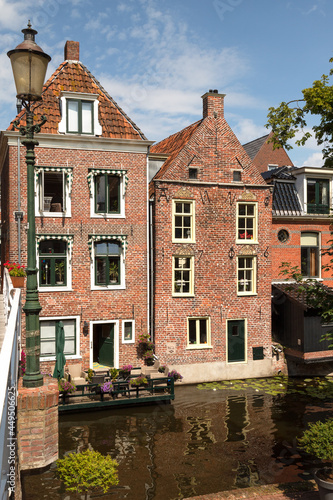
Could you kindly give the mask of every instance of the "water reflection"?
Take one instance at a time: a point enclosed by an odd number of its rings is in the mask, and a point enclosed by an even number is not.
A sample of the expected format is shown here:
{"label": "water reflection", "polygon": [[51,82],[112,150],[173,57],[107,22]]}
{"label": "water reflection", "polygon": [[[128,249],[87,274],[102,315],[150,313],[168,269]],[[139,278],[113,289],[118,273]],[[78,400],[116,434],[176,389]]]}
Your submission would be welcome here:
{"label": "water reflection", "polygon": [[225,422],[227,429],[227,436],[226,441],[230,442],[241,441],[245,441],[246,437],[246,429],[249,424],[248,416],[247,411],[247,400],[246,396],[241,397],[233,396],[229,396],[227,399],[227,416]]}
{"label": "water reflection", "polygon": [[[115,500],[177,500],[188,497],[259,484],[299,480],[299,474],[310,469],[314,464],[300,454],[295,440],[309,422],[325,418],[333,410],[333,400],[317,400],[291,393],[276,395],[269,395],[246,389],[236,393],[232,390],[200,391],[195,387],[177,387],[175,402],[170,405],[124,409],[60,416],[60,457],[70,451],[81,451],[88,448],[92,448],[117,460],[119,464],[119,486],[110,493],[99,498]],[[56,479],[53,467],[45,473],[24,478],[24,500],[39,500],[49,498],[56,500],[71,500],[77,497],[67,493]]]}

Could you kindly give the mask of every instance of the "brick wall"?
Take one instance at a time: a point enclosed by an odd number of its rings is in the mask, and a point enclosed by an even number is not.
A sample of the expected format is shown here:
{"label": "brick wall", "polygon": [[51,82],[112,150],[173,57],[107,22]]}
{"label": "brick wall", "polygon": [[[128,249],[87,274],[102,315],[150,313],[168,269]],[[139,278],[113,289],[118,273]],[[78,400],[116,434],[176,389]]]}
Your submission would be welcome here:
{"label": "brick wall", "polygon": [[[273,219],[272,232],[272,277],[274,281],[286,279],[280,273],[280,267],[283,262],[287,262],[294,266],[301,267],[301,232],[318,232],[320,235],[320,245],[322,250],[328,249],[330,245],[328,240],[331,240],[330,219],[322,219],[304,220],[298,219],[294,220],[285,218],[287,219]],[[324,285],[333,286],[332,272],[327,270],[321,269],[321,276]],[[285,243],[281,243],[278,238],[278,232],[283,229],[289,232],[289,238]],[[321,262],[319,266],[328,265],[331,258],[327,255],[321,255]]]}
{"label": "brick wall", "polygon": [[[36,234],[73,234],[72,269],[72,291],[55,290],[51,292],[40,291],[39,296],[42,309],[40,317],[69,316],[80,316],[80,352],[85,370],[89,367],[90,337],[82,335],[84,322],[119,320],[119,362],[120,366],[126,363],[138,364],[136,348],[135,344],[122,344],[122,319],[135,320],[136,335],[147,331],[147,244],[146,155],[142,153],[76,150],[38,147],[36,151],[36,164],[42,166],[67,166],[73,168],[73,179],[71,201],[71,218],[36,217]],[[126,234],[128,244],[125,263],[126,277],[126,290],[91,290],[90,252],[88,245],[88,237],[92,234]],[[109,167],[113,168],[126,169],[129,180],[125,197],[125,218],[90,218],[90,193],[87,178],[89,168]],[[6,182],[3,201],[8,210],[4,212],[3,231],[7,238],[2,249],[2,258],[16,261],[18,254],[18,228],[13,216],[17,206],[17,147],[9,146],[9,161],[2,175]],[[26,265],[27,259],[27,236],[24,229],[27,223],[26,204],[27,200],[25,150],[22,146],[21,151],[21,204],[24,215],[21,236],[22,263]],[[41,362],[42,371],[52,371],[55,362]]]}

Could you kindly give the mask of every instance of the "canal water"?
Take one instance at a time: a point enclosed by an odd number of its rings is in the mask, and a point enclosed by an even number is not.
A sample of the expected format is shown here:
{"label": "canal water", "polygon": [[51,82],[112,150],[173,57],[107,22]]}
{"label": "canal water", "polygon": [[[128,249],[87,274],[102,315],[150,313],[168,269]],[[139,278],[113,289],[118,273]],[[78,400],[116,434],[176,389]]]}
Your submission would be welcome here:
{"label": "canal water", "polygon": [[[256,485],[304,480],[311,478],[311,470],[319,464],[297,448],[297,439],[310,422],[321,420],[333,415],[333,379],[293,379],[276,378],[269,380],[238,381],[190,386],[176,386],[175,401],[169,404],[61,415],[59,425],[59,452],[61,459],[67,452],[79,452],[90,448],[109,455],[119,462],[119,485],[106,494],[88,497],[96,499],[127,500],[176,500],[198,495]],[[70,500],[78,497],[65,491],[63,486],[55,475],[55,466],[40,474],[28,475],[23,478],[23,500],[53,499]]]}

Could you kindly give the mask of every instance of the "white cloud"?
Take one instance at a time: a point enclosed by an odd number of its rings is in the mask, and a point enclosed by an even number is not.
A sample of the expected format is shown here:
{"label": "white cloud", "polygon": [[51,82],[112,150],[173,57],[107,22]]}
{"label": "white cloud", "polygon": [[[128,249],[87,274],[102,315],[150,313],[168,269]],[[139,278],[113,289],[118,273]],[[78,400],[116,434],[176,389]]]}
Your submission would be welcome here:
{"label": "white cloud", "polygon": [[323,161],[323,157],[321,152],[315,152],[304,161],[302,166],[318,167],[322,167],[324,162]]}
{"label": "white cloud", "polygon": [[27,1],[21,0],[13,0],[9,1],[5,0],[0,0],[0,10],[1,14],[0,19],[0,28],[7,30],[17,31],[26,25],[30,8],[31,7]]}
{"label": "white cloud", "polygon": [[244,144],[268,134],[270,132],[263,126],[259,126],[254,123],[251,119],[243,118],[238,121],[238,122],[234,127],[233,125],[233,130],[239,141]]}

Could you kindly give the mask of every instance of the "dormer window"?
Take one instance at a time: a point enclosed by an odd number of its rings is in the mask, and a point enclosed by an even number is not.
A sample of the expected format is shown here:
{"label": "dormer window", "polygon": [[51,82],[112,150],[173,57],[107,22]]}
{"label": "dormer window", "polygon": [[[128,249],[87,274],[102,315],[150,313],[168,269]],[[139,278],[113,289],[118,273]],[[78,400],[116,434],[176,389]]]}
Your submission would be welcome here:
{"label": "dormer window", "polygon": [[59,124],[59,132],[61,133],[89,135],[102,135],[102,128],[98,120],[98,107],[99,103],[98,98],[98,94],[93,94],[69,92],[63,92],[61,96],[61,108],[62,118]]}
{"label": "dormer window", "polygon": [[94,116],[93,101],[84,101],[71,99],[67,99],[67,132],[70,133],[89,134],[94,135],[94,122],[93,118]]}

